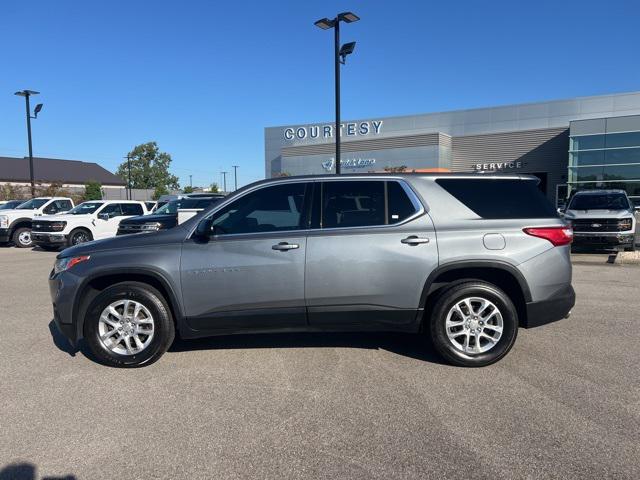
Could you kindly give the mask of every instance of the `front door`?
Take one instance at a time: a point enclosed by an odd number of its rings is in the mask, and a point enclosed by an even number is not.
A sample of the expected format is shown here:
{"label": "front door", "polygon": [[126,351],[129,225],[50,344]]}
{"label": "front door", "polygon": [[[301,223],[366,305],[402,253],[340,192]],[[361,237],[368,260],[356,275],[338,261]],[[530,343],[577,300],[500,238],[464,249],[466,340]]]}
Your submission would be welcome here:
{"label": "front door", "polygon": [[304,298],[304,267],[306,248],[305,192],[309,190],[307,182],[293,182],[256,188],[212,213],[213,226],[211,238],[207,241],[188,239],[183,246],[181,269],[183,300],[188,326],[195,331],[224,331],[288,329],[307,325]]}
{"label": "front door", "polygon": [[436,268],[438,261],[435,232],[431,219],[410,187],[400,180],[327,180],[316,184],[313,207],[319,214],[308,237],[305,282],[306,298],[310,324],[341,328],[369,328],[412,329],[415,325],[422,291],[429,273]]}
{"label": "front door", "polygon": [[[120,221],[122,218],[122,211],[120,203],[112,203],[106,205],[96,213],[93,223],[94,224],[93,235],[94,239],[101,239],[110,237],[115,235]],[[99,218],[105,215],[109,218]]]}

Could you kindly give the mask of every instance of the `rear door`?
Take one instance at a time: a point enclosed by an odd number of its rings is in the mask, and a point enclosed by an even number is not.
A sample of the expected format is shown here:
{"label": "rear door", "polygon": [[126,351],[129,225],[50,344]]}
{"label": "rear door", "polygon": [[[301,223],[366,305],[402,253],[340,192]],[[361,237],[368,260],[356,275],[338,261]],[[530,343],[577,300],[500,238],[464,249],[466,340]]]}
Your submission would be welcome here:
{"label": "rear door", "polygon": [[423,287],[430,272],[437,266],[438,258],[434,228],[425,208],[407,183],[398,179],[346,180],[335,179],[315,183],[313,228],[308,234],[305,279],[305,294],[310,324],[343,327],[357,325],[363,328],[411,328],[415,323]]}

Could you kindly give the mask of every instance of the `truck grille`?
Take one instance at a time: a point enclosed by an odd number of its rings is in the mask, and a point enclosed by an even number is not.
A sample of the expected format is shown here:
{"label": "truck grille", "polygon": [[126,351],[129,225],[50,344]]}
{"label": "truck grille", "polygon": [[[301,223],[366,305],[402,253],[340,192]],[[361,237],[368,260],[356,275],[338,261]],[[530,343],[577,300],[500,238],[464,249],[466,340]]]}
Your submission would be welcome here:
{"label": "truck grille", "polygon": [[[56,222],[42,221],[34,220],[32,223],[32,230],[39,232],[52,232],[61,231],[64,227],[60,229],[61,222]],[[56,226],[54,229],[54,223]]]}
{"label": "truck grille", "polygon": [[587,220],[573,220],[572,222],[574,232],[618,232],[619,228],[618,227],[620,220],[616,219],[591,219]]}

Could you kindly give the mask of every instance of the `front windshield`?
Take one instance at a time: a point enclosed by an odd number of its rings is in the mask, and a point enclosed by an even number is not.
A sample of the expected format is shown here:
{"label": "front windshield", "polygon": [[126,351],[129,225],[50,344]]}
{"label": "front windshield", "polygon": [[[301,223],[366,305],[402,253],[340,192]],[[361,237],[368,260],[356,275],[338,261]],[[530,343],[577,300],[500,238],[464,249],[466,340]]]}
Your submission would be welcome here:
{"label": "front windshield", "polygon": [[15,208],[18,209],[26,209],[24,210],[33,209],[37,209],[39,208],[49,201],[48,199],[36,199],[38,198],[29,200]]}
{"label": "front windshield", "polygon": [[179,211],[178,210],[180,207],[182,200],[173,200],[157,209],[154,213],[159,214],[175,214]]}
{"label": "front windshield", "polygon": [[598,209],[607,210],[623,210],[629,208],[629,204],[625,195],[620,193],[605,193],[601,194],[595,194],[575,195],[570,204],[569,209],[574,210],[594,210]]}
{"label": "front windshield", "polygon": [[68,212],[68,214],[77,215],[81,215],[90,214],[94,213],[97,209],[103,205],[103,202],[86,202],[78,205]]}

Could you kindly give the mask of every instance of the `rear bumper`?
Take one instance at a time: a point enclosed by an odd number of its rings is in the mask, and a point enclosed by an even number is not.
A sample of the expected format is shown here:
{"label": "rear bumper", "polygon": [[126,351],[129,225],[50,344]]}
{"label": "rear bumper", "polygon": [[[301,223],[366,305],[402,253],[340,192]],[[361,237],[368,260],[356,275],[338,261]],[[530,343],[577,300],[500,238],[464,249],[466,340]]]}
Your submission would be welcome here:
{"label": "rear bumper", "polygon": [[526,304],[527,316],[526,321],[522,323],[525,328],[530,328],[539,326],[566,318],[575,304],[575,293],[573,287],[569,284],[544,301],[530,302]]}

